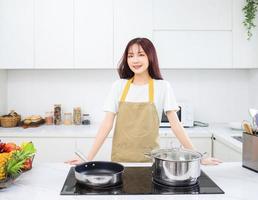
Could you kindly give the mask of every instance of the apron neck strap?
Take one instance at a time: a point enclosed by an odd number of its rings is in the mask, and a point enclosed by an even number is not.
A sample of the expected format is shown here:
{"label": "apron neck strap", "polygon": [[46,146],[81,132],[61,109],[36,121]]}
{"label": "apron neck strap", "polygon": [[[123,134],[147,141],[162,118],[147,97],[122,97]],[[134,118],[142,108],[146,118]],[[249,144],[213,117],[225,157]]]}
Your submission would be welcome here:
{"label": "apron neck strap", "polygon": [[[123,102],[124,102],[128,93],[130,86],[133,81],[133,78],[132,78],[128,80],[123,91],[120,101]],[[150,78],[149,81],[149,102],[152,103],[154,102],[154,86],[153,86],[154,84],[153,79]]]}

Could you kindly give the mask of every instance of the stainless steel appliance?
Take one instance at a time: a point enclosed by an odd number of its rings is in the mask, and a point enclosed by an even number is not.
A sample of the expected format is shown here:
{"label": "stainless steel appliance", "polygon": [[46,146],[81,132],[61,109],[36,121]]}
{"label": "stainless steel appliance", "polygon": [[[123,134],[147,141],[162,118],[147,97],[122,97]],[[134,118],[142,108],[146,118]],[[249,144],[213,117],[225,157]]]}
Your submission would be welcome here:
{"label": "stainless steel appliance", "polygon": [[[179,110],[177,112],[178,117],[180,122],[182,123],[183,127],[193,127],[194,125],[194,114],[193,107],[189,104],[180,103],[179,108]],[[164,112],[163,112],[161,121],[160,126],[160,128],[169,128],[170,126],[168,119]]]}
{"label": "stainless steel appliance", "polygon": [[170,149],[160,149],[151,151],[149,156],[154,159],[153,168],[153,179],[157,182],[165,185],[174,186],[187,186],[196,184],[197,180],[201,173],[200,166],[200,162],[203,156],[201,153],[194,151],[186,149],[176,148]]}
{"label": "stainless steel appliance", "polygon": [[111,187],[96,189],[85,186],[85,184],[81,184],[76,180],[74,171],[74,167],[71,167],[60,194],[63,195],[170,195],[185,194],[183,195],[192,194],[224,194],[223,190],[218,187],[203,171],[198,179],[196,184],[189,186],[177,187],[179,186],[169,186],[158,183],[152,180],[152,167],[125,167],[123,175],[123,184]]}
{"label": "stainless steel appliance", "polygon": [[258,172],[258,135],[252,135],[244,132],[243,135],[243,140],[242,157],[242,166],[251,170]]}

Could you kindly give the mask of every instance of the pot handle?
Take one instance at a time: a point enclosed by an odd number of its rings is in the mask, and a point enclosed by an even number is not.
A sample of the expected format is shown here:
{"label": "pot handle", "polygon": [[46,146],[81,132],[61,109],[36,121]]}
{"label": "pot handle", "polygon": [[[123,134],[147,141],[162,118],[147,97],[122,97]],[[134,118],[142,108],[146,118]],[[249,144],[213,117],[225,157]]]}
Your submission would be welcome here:
{"label": "pot handle", "polygon": [[208,153],[207,152],[204,152],[202,153],[201,154],[203,160],[205,158],[208,157]]}
{"label": "pot handle", "polygon": [[144,156],[151,159],[153,158],[151,154],[152,153],[144,153]]}

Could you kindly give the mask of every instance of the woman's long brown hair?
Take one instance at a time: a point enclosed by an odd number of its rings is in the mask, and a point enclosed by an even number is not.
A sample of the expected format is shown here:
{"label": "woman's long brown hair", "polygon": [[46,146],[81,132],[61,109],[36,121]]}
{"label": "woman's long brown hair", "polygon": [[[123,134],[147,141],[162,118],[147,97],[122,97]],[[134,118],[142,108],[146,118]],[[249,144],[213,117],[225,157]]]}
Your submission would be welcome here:
{"label": "woman's long brown hair", "polygon": [[133,77],[135,75],[134,74],[129,67],[128,63],[127,62],[128,53],[129,49],[132,45],[136,44],[140,45],[146,54],[148,58],[149,63],[148,72],[152,79],[163,79],[160,72],[157,55],[156,50],[153,44],[149,39],[145,38],[135,38],[130,41],[129,42],[126,47],[122,57],[119,64],[118,71],[120,78],[129,79]]}

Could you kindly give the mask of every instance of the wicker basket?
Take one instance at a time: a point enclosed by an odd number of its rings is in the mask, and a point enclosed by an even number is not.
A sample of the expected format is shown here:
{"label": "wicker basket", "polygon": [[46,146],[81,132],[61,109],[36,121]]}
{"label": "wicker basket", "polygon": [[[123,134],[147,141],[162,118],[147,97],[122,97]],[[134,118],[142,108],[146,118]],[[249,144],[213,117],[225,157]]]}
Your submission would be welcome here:
{"label": "wicker basket", "polygon": [[1,125],[2,127],[7,128],[13,127],[17,126],[17,125],[20,121],[21,120],[21,116],[19,115],[17,116],[12,116],[4,117],[0,117]]}

